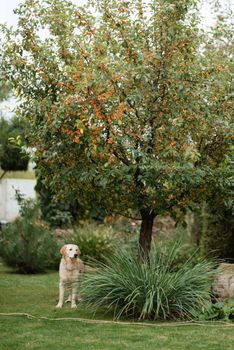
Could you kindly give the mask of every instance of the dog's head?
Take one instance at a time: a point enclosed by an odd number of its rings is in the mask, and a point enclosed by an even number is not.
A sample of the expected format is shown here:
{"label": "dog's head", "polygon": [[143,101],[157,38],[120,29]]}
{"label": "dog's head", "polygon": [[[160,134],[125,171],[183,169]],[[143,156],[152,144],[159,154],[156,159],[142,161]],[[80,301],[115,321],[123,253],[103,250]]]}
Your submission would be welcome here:
{"label": "dog's head", "polygon": [[80,254],[80,251],[78,246],[74,244],[67,244],[63,246],[60,251],[61,255],[65,258],[69,258],[74,259],[78,258]]}

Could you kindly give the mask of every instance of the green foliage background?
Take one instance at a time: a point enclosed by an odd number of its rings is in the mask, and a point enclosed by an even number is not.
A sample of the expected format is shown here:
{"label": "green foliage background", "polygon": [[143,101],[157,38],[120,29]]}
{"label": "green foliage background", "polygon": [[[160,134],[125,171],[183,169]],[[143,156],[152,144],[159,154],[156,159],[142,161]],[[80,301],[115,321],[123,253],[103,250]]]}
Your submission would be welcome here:
{"label": "green foliage background", "polygon": [[26,142],[26,136],[27,132],[28,124],[25,120],[14,117],[8,121],[1,116],[0,123],[0,166],[2,170],[7,171],[27,170],[29,161],[29,157],[27,153],[21,149],[21,145]]}

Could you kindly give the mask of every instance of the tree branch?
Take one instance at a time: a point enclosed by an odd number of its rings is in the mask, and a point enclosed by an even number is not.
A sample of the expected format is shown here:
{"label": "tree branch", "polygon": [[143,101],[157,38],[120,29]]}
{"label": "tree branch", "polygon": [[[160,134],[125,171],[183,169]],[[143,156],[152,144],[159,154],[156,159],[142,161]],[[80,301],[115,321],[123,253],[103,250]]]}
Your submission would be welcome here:
{"label": "tree branch", "polygon": [[8,171],[3,171],[3,172],[0,177],[0,180],[2,180],[2,179],[5,175],[7,172]]}

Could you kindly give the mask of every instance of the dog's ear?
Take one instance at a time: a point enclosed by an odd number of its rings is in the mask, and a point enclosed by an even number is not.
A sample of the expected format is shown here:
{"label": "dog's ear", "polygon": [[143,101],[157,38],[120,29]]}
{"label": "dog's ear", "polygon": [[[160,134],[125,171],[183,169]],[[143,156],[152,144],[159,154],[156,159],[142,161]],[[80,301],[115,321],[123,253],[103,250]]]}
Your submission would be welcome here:
{"label": "dog's ear", "polygon": [[79,257],[81,253],[81,252],[78,246],[78,250],[77,253]]}
{"label": "dog's ear", "polygon": [[60,254],[63,256],[67,255],[66,254],[66,245],[64,245],[60,250]]}

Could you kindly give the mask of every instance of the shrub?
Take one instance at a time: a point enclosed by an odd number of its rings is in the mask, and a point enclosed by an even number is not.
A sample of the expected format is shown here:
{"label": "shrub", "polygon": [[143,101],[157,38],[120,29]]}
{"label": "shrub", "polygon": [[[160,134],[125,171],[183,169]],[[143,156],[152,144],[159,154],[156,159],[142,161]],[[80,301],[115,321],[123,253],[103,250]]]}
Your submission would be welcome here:
{"label": "shrub", "polygon": [[83,294],[87,303],[93,306],[100,307],[106,307],[112,310],[116,319],[122,316],[151,320],[183,318],[188,317],[193,315],[193,309],[198,309],[209,297],[210,286],[214,275],[213,263],[204,261],[198,263],[191,267],[189,261],[178,268],[174,263],[177,255],[178,246],[174,246],[171,252],[162,252],[154,245],[151,250],[148,262],[143,263],[135,254],[120,249],[108,257],[106,264],[99,264],[100,269],[89,274],[85,278],[82,284]]}
{"label": "shrub", "polygon": [[56,195],[53,188],[51,188],[51,182],[46,181],[43,177],[40,167],[37,167],[36,171],[37,179],[37,183],[35,189],[40,199],[40,205],[41,215],[42,219],[48,223],[51,228],[69,228],[77,223],[88,219],[92,219],[98,222],[102,222],[105,216],[105,212],[103,209],[95,207],[90,203],[78,199],[73,197],[72,193],[65,199],[57,201]]}
{"label": "shrub", "polygon": [[219,259],[224,259],[227,261],[234,262],[234,222],[233,209],[224,206],[221,208],[207,208],[206,219],[206,224],[203,229],[202,236],[200,244],[201,251],[204,256],[215,257]]}
{"label": "shrub", "polygon": [[113,231],[111,227],[102,224],[98,225],[94,224],[85,224],[77,228],[76,228],[71,238],[72,243],[78,244],[82,254],[82,258],[87,261],[95,259],[95,260],[103,262],[110,253],[113,245]]}
{"label": "shrub", "polygon": [[234,321],[234,297],[229,299],[221,302],[213,303],[210,302],[206,304],[203,310],[197,314],[197,318],[202,321],[204,320],[209,321],[216,321],[220,320],[225,321]]}
{"label": "shrub", "polygon": [[7,265],[16,268],[21,273],[36,273],[44,271],[47,268],[56,268],[59,260],[59,249],[55,239],[51,232],[50,232],[37,221],[38,213],[38,207],[34,202],[27,200],[21,200],[21,216],[12,223],[7,226],[1,233],[0,240],[0,254]]}
{"label": "shrub", "polygon": [[41,216],[42,220],[47,222],[51,228],[58,228],[56,227],[65,228],[69,227],[75,222],[77,209],[74,202],[62,202],[64,201],[55,202],[54,199],[55,196],[52,190],[45,185],[45,180],[41,177],[38,168],[37,170],[37,183],[35,189],[39,196],[40,200],[40,206]]}

